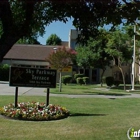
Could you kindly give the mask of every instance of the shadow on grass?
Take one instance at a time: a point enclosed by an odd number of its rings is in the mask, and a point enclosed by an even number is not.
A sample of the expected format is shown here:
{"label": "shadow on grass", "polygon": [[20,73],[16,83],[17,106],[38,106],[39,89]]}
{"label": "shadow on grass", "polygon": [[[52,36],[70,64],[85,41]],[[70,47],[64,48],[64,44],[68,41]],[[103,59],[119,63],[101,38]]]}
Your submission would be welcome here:
{"label": "shadow on grass", "polygon": [[83,117],[84,116],[105,116],[109,114],[92,114],[80,113],[74,113],[70,114],[71,117],[75,117],[79,116]]}
{"label": "shadow on grass", "polygon": [[109,92],[97,91],[89,91],[88,93],[86,92],[82,92],[85,93],[87,95],[101,95],[114,96],[127,96],[132,94],[124,93],[118,93],[120,92],[113,93],[113,90],[112,92],[108,91]]}
{"label": "shadow on grass", "polygon": [[[116,89],[124,91],[122,90],[124,90],[124,86],[120,85],[122,86],[114,87],[116,86],[109,88],[112,89]],[[126,85],[126,90],[128,90],[132,89],[132,86],[130,85]],[[140,90],[140,85],[138,84],[136,85],[135,83],[135,89]]]}
{"label": "shadow on grass", "polygon": [[128,94],[119,93],[121,94],[117,93],[96,93],[96,95],[106,95],[110,96],[108,95],[113,96],[125,96],[132,95],[127,93]]}

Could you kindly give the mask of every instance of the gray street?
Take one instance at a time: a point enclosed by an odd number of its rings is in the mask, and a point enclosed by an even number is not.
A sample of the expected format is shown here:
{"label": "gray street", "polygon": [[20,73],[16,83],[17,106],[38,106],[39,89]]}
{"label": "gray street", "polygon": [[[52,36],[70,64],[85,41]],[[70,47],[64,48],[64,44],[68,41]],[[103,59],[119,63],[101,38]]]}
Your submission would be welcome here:
{"label": "gray street", "polygon": [[[58,96],[62,97],[75,98],[108,98],[112,99],[117,98],[140,98],[140,94],[136,94],[134,93],[130,95],[121,96],[117,96],[103,95],[72,95],[60,94],[56,94],[50,93],[50,96]],[[19,87],[18,90],[18,95],[21,96],[46,96],[46,93],[44,92],[45,90],[45,88],[40,88],[24,87]],[[9,83],[7,82],[0,81],[0,95],[15,95],[15,87],[13,87],[9,86]]]}

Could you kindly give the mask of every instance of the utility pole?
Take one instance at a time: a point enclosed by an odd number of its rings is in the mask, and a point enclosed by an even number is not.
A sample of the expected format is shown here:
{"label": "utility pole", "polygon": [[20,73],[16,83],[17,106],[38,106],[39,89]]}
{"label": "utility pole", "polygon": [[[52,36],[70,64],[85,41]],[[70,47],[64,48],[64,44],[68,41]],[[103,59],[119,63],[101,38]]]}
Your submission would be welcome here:
{"label": "utility pole", "polygon": [[136,90],[134,89],[135,79],[135,54],[136,42],[135,37],[136,39],[136,23],[134,26],[134,41],[133,52],[133,56],[132,69],[132,84],[131,82],[132,86],[132,89],[130,90]]}

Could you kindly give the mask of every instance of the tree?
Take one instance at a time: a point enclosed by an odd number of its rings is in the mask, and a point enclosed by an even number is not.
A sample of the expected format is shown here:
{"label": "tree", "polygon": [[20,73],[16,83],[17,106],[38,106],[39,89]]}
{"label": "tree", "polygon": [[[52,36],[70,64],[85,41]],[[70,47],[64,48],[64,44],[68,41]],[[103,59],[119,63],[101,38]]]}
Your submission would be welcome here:
{"label": "tree", "polygon": [[101,87],[103,83],[102,79],[104,74],[104,73],[106,69],[106,66],[110,66],[110,62],[111,58],[109,55],[109,54],[106,53],[104,49],[105,48],[107,47],[108,38],[107,37],[108,32],[106,30],[100,29],[100,35],[95,38],[91,38],[86,42],[88,42],[86,46],[78,46],[76,49],[77,53],[76,57],[77,63],[78,65],[83,67],[84,68],[89,67],[94,68],[98,68],[102,69],[101,80]]}
{"label": "tree", "polygon": [[1,34],[0,35],[0,60],[1,62],[4,56],[9,50],[18,40],[23,38],[24,37],[28,38],[32,36],[36,38],[36,37],[41,36],[44,34],[45,30],[45,25],[47,25],[53,21],[56,20],[64,21],[65,23],[66,19],[64,15],[62,19],[62,14],[58,13],[55,13],[53,7],[52,8],[52,3],[51,1],[35,0],[10,0],[1,0],[0,3],[0,27],[2,30]]}
{"label": "tree", "polygon": [[[41,0],[0,0],[0,24],[2,31],[0,37],[0,62],[5,55],[16,42],[23,37],[27,37],[34,36],[43,35],[45,31],[45,26],[49,25],[53,21],[57,21],[57,20],[61,21],[66,22],[68,17],[70,18],[73,17],[73,24],[77,29],[81,31],[81,34],[78,39],[82,42],[86,42],[90,36],[96,36],[98,33],[98,27],[103,26],[106,24],[118,25],[124,22],[124,18],[126,23],[131,23],[133,24],[137,17],[139,17],[140,10],[140,5],[138,0],[129,0],[131,1],[123,0],[120,3],[120,0],[99,0],[101,1],[95,0],[78,0],[74,1],[68,0],[64,1],[56,0],[47,0],[49,1]],[[86,12],[86,17],[85,15]]]}
{"label": "tree", "polygon": [[46,45],[61,45],[62,41],[56,34],[51,34],[46,41]]}
{"label": "tree", "polygon": [[56,51],[54,51],[51,53],[50,54],[46,60],[47,61],[50,63],[51,67],[55,68],[56,69],[60,72],[59,85],[59,91],[61,92],[62,83],[61,81],[62,69],[72,64],[72,61],[76,54],[76,52],[74,50],[63,47],[59,47]]}
{"label": "tree", "polygon": [[105,48],[106,53],[107,53],[111,56],[113,61],[114,61],[115,66],[117,66],[121,72],[124,85],[124,90],[126,89],[125,78],[124,73],[122,67],[122,63],[131,63],[132,59],[132,53],[131,40],[129,36],[129,35],[124,32],[119,31],[121,30],[117,30],[115,31],[110,33],[110,38],[107,45],[109,47]]}
{"label": "tree", "polygon": [[33,37],[27,38],[23,37],[23,38],[18,40],[16,43],[19,44],[40,44],[40,43],[37,39]]}

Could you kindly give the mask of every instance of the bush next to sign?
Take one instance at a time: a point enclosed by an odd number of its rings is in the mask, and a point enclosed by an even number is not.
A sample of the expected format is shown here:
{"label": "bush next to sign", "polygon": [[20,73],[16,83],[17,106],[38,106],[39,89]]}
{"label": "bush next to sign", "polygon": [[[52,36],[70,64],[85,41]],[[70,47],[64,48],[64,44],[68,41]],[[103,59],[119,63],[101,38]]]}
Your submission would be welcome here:
{"label": "bush next to sign", "polygon": [[89,77],[84,77],[82,78],[85,85],[89,82]]}
{"label": "bush next to sign", "polygon": [[84,74],[74,74],[73,77],[73,83],[77,83],[77,78],[85,77],[84,76]]}
{"label": "bush next to sign", "polygon": [[[84,76],[83,74],[75,74],[74,77],[74,81],[75,79],[76,83],[82,85],[80,84],[85,84],[86,85],[89,81],[89,77]],[[66,85],[66,84],[71,83],[73,79],[71,75],[64,75],[66,76],[62,76],[62,83]]]}
{"label": "bush next to sign", "polygon": [[82,85],[83,83],[83,78],[80,77],[76,79],[77,84],[78,84]]}
{"label": "bush next to sign", "polygon": [[80,77],[84,77],[84,74],[75,74],[74,77],[75,80]]}
{"label": "bush next to sign", "polygon": [[114,78],[112,76],[108,76],[107,78],[106,76],[106,82],[107,86],[111,87],[114,83]]}
{"label": "bush next to sign", "polygon": [[0,80],[3,81],[9,81],[9,65],[5,64],[1,64],[3,65],[0,65]]}
{"label": "bush next to sign", "polygon": [[89,77],[78,77],[76,80],[77,84],[81,84],[79,85],[85,84],[86,85],[89,81]]}
{"label": "bush next to sign", "polygon": [[64,75],[66,76],[62,76],[62,83],[66,85],[67,84],[71,82],[72,78],[72,76],[68,75]]}

